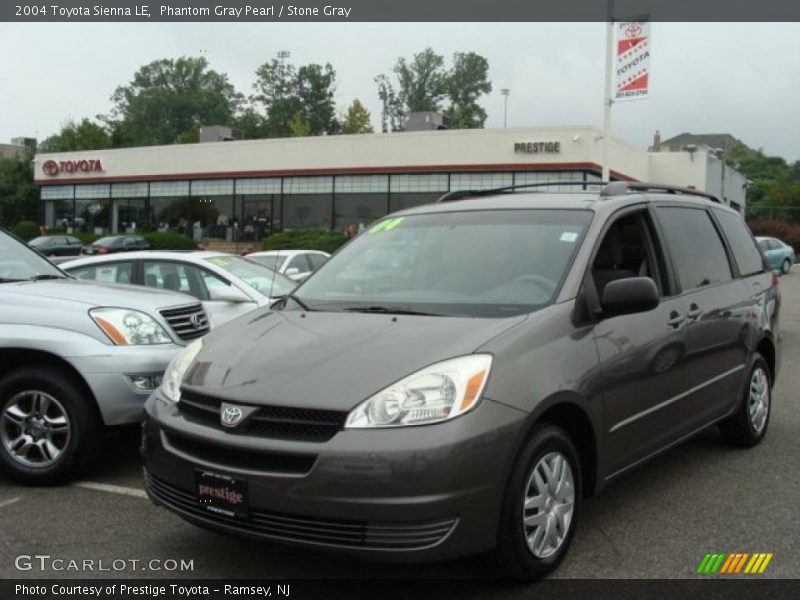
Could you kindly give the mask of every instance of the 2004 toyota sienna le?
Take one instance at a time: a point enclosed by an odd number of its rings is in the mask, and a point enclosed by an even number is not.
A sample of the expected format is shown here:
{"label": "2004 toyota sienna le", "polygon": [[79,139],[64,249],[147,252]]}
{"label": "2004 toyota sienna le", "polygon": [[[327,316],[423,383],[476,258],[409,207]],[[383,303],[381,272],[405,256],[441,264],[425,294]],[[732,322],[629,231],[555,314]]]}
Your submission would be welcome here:
{"label": "2004 toyota sienna le", "polygon": [[556,193],[514,189],[450,194],[437,203],[389,215],[350,242],[278,307],[245,315],[190,345],[172,361],[161,387],[148,400],[142,441],[149,497],[187,520],[208,528],[396,560],[431,560],[492,550],[506,573],[515,577],[539,577],[557,566],[571,543],[583,498],[599,491],[607,482],[713,424],[719,424],[726,440],[745,447],[757,444],[766,433],[778,359],[777,326],[780,299],[774,278],[739,214],[695,190],[613,182],[598,192]]}

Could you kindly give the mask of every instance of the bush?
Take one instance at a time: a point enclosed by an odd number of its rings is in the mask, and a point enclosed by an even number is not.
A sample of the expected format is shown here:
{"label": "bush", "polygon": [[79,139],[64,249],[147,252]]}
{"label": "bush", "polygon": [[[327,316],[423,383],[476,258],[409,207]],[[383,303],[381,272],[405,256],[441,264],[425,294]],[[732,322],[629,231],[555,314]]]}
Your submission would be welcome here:
{"label": "bush", "polygon": [[14,235],[27,242],[39,236],[40,236],[40,229],[38,224],[33,221],[26,220],[18,222],[11,231]]}
{"label": "bush", "polygon": [[103,237],[99,235],[92,233],[77,232],[73,234],[73,236],[79,238],[84,245],[91,245],[95,241]]}
{"label": "bush", "polygon": [[797,251],[800,247],[800,224],[781,220],[771,219],[757,219],[748,221],[749,226],[754,235],[761,236],[775,237],[792,246]]}
{"label": "bush", "polygon": [[299,229],[272,234],[263,241],[263,250],[279,250],[302,249],[317,250],[332,253],[348,241],[348,237],[341,233],[318,229]]}
{"label": "bush", "polygon": [[172,232],[152,232],[143,234],[143,237],[148,240],[154,249],[177,250],[192,250],[196,247],[194,242],[187,236]]}

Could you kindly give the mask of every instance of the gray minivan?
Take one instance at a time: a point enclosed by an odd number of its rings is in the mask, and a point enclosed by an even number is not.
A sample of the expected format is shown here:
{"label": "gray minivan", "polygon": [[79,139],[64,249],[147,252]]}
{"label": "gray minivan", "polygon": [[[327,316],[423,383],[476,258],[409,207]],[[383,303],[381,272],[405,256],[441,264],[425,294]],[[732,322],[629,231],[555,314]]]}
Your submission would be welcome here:
{"label": "gray minivan", "polygon": [[731,443],[752,447],[765,436],[778,360],[779,295],[773,276],[739,214],[697,190],[614,182],[598,192],[552,193],[512,188],[449,194],[436,204],[414,208],[384,218],[347,244],[276,309],[252,312],[193,343],[171,362],[162,385],[148,400],[143,438],[147,491],[154,502],[201,526],[240,534],[396,560],[431,560],[493,550],[506,574],[518,577],[539,577],[557,566],[571,542],[583,497],[598,493],[608,482],[715,423]]}

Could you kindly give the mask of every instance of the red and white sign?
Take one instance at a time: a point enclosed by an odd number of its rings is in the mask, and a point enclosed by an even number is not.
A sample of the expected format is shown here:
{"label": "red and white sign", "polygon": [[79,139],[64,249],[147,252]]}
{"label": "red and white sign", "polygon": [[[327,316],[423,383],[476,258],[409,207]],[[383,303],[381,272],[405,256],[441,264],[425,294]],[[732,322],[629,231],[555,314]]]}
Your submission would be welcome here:
{"label": "red and white sign", "polygon": [[616,28],[615,93],[614,97],[616,101],[641,98],[647,98],[649,89],[650,55],[651,49],[650,26],[649,22],[616,22]]}
{"label": "red and white sign", "polygon": [[64,174],[79,174],[105,171],[100,159],[82,159],[80,160],[64,160],[60,161],[50,160],[45,161],[42,166],[42,170],[48,177],[54,177]]}

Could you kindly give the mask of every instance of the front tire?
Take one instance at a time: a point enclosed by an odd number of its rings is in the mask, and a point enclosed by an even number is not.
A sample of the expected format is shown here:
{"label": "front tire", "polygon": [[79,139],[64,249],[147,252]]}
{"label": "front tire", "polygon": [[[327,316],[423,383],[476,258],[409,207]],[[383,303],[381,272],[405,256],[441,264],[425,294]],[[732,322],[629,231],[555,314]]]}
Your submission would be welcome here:
{"label": "front tire", "polygon": [[554,425],[544,424],[536,427],[522,448],[510,475],[501,513],[496,554],[501,574],[516,579],[533,579],[541,577],[554,570],[565,556],[573,536],[580,506],[581,492],[581,468],[577,450],[566,431]]}
{"label": "front tire", "polygon": [[790,273],[792,265],[790,260],[788,258],[783,261],[783,262],[781,266],[781,271],[783,275],[786,275]]}
{"label": "front tire", "polygon": [[13,371],[0,380],[0,469],[9,477],[20,483],[31,485],[57,485],[75,477],[89,464],[97,452],[100,423],[85,392],[70,373],[49,367],[41,366],[24,368]]}
{"label": "front tire", "polygon": [[720,423],[720,429],[726,442],[732,445],[743,447],[751,447],[761,442],[767,431],[772,402],[772,384],[769,367],[762,355],[756,352],[752,362],[739,408],[735,414]]}

